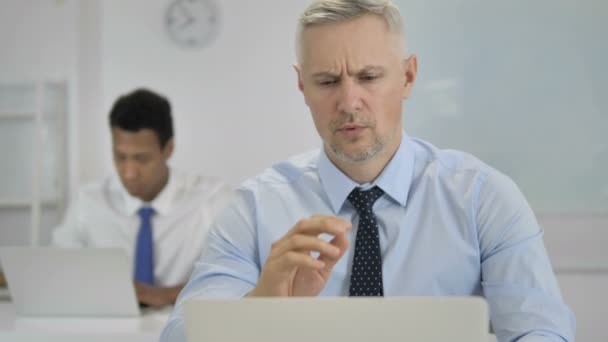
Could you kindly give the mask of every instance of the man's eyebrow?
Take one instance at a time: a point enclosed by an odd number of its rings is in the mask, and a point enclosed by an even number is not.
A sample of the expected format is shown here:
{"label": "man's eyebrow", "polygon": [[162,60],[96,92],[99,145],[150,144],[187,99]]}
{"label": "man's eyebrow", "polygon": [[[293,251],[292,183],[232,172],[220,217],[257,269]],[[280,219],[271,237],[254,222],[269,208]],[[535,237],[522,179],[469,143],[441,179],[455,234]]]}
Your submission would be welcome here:
{"label": "man's eyebrow", "polygon": [[320,71],[322,72],[317,72],[312,74],[312,77],[315,78],[332,77],[339,77],[339,74],[327,71]]}
{"label": "man's eyebrow", "polygon": [[[358,75],[368,73],[383,73],[385,70],[385,68],[381,66],[367,65],[359,70],[354,74]],[[314,78],[333,77],[338,77],[341,75],[339,74],[334,72],[326,71],[321,71],[312,74],[313,79]]]}
{"label": "man's eyebrow", "polygon": [[366,66],[357,72],[357,74],[368,73],[380,73],[384,72],[385,68],[381,66],[373,66],[369,65],[371,66]]}

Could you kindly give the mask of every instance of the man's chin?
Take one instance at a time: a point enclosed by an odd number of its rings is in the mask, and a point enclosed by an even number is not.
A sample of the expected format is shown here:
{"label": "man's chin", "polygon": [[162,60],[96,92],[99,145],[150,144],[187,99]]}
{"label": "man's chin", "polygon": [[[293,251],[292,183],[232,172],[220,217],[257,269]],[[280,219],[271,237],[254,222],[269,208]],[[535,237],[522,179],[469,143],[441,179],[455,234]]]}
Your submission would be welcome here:
{"label": "man's chin", "polygon": [[344,162],[355,163],[360,163],[368,161],[374,158],[378,151],[373,151],[373,149],[368,147],[364,149],[334,149],[334,153],[340,160]]}
{"label": "man's chin", "polygon": [[131,189],[127,187],[126,188],[126,189],[130,196],[137,197],[137,198],[141,197],[141,192],[137,189]]}

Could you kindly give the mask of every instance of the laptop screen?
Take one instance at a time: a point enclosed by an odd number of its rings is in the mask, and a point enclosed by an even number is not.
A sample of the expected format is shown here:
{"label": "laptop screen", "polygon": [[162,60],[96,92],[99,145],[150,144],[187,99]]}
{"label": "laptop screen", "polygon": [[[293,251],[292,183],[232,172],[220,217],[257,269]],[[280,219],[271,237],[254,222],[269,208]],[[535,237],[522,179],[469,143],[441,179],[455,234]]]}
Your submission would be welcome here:
{"label": "laptop screen", "polygon": [[129,259],[123,250],[114,248],[100,249],[94,248],[68,249],[48,247],[44,248],[24,247],[1,247],[0,252],[0,260],[8,283],[8,287],[18,315],[25,316],[67,316],[114,317],[137,316],[139,312],[134,290]]}

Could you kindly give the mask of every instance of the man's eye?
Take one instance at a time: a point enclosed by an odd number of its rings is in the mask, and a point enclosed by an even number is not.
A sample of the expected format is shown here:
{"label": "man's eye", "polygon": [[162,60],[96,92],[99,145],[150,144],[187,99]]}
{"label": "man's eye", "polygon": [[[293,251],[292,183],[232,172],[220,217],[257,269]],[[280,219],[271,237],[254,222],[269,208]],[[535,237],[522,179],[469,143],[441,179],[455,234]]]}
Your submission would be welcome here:
{"label": "man's eye", "polygon": [[372,81],[377,79],[380,77],[377,75],[363,75],[360,79],[364,81]]}
{"label": "man's eye", "polygon": [[324,86],[330,86],[335,84],[338,82],[335,80],[322,80],[318,82],[319,85]]}

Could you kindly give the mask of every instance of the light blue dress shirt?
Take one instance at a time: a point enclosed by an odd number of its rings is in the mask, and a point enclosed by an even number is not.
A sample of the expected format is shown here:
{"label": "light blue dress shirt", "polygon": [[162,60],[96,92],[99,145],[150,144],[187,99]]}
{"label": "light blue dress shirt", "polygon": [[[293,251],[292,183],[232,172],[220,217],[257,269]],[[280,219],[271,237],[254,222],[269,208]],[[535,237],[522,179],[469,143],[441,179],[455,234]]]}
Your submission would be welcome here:
{"label": "light blue dress shirt", "polygon": [[[481,295],[489,301],[491,322],[498,341],[574,341],[574,316],[564,303],[542,240],[543,232],[523,195],[510,179],[472,156],[461,152],[440,150],[424,141],[407,137],[405,132],[399,149],[377,179],[366,187],[378,185],[385,193],[373,206],[378,221],[383,265],[384,296],[458,296]],[[348,194],[359,185],[338,170],[322,150],[298,156],[274,166],[241,186],[235,200],[216,219],[189,282],[180,295],[176,308],[162,334],[161,341],[185,341],[181,305],[191,297],[242,297],[254,288],[273,242],[279,239],[301,219],[315,214],[334,215],[351,221],[356,228],[359,216],[347,199]],[[326,296],[347,296],[354,248],[349,248],[335,268],[321,295]],[[356,232],[354,228],[347,235],[353,247]]]}

